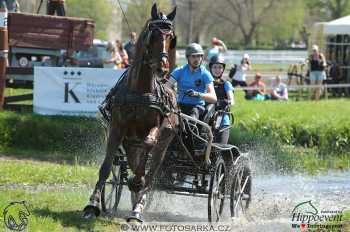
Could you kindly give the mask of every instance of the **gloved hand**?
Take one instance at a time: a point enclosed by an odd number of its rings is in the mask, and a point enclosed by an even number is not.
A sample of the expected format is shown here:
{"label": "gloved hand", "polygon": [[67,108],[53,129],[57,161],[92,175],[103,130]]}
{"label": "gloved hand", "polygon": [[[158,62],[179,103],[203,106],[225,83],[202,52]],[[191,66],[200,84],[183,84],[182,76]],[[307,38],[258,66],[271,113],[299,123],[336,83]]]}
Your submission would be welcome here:
{"label": "gloved hand", "polygon": [[220,100],[217,102],[217,106],[221,109],[226,109],[226,106],[227,108],[230,104],[230,101],[226,99],[222,99],[224,100]]}
{"label": "gloved hand", "polygon": [[185,94],[188,96],[195,97],[201,97],[201,93],[196,91],[192,89],[188,89],[190,90],[187,90]]}

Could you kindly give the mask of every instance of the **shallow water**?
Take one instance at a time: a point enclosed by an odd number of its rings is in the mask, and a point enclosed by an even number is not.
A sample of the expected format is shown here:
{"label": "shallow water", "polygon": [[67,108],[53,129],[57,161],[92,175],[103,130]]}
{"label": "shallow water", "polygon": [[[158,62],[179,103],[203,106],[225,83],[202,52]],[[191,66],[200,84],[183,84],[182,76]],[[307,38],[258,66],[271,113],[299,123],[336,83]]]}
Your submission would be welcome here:
{"label": "shallow water", "polygon": [[[330,172],[314,176],[302,175],[281,175],[271,174],[267,175],[253,176],[253,199],[250,208],[245,217],[232,220],[229,216],[228,199],[226,203],[224,222],[230,223],[236,231],[292,231],[291,213],[296,205],[302,202],[309,201],[320,211],[325,210],[335,210],[340,211],[344,209],[350,209],[350,171],[344,172]],[[164,193],[155,193],[155,197],[150,208],[145,214],[146,221],[169,222],[207,222],[207,199],[175,195],[171,195]],[[131,206],[128,190],[124,192],[120,205],[120,209],[118,216],[122,217],[126,216]]]}

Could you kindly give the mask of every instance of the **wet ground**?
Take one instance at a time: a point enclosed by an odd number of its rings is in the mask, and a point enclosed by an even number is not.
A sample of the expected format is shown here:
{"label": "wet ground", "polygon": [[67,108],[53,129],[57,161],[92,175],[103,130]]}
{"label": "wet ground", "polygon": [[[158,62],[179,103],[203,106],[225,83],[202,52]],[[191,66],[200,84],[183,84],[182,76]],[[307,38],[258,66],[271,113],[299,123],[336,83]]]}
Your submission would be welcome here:
{"label": "wet ground", "polygon": [[[320,211],[340,211],[344,209],[350,209],[350,171],[344,172],[330,172],[314,176],[302,175],[283,175],[267,174],[259,176],[254,176],[253,189],[253,199],[250,208],[245,217],[232,220],[229,216],[228,200],[227,203],[225,217],[223,221],[228,223],[238,231],[292,231],[291,214],[295,206],[302,202],[309,201]],[[164,193],[156,193],[150,209],[145,213],[146,221],[169,222],[207,222],[207,199],[190,197],[185,196],[171,195]],[[117,216],[122,217],[126,216],[131,205],[128,191],[124,191],[120,204],[120,210]]]}

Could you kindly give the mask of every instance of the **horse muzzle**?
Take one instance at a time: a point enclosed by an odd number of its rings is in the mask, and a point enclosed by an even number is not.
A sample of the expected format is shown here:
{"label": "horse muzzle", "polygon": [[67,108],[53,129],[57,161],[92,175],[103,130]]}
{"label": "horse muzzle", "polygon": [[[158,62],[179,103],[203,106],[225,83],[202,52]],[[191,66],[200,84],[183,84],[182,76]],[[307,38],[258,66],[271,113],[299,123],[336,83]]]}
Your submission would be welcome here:
{"label": "horse muzzle", "polygon": [[168,73],[170,69],[170,67],[169,63],[168,58],[164,56],[165,57],[162,57],[159,70],[158,71],[161,76],[162,76]]}

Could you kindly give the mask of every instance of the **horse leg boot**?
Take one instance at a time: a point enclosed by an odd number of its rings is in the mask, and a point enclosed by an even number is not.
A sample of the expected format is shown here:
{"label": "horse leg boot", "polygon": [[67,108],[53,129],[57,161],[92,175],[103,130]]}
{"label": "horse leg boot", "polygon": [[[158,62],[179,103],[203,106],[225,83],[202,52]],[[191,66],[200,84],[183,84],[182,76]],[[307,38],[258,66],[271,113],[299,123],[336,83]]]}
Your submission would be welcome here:
{"label": "horse leg boot", "polygon": [[144,143],[146,147],[146,149],[149,149],[153,147],[157,142],[157,138],[159,134],[159,128],[157,127],[153,127],[150,131],[146,138],[145,137]]}
{"label": "horse leg boot", "polygon": [[147,157],[149,150],[147,145],[146,148],[142,155],[138,157],[138,162],[129,162],[133,164],[129,165],[135,174],[132,178],[129,178],[128,182],[128,186],[131,192],[131,200],[133,208],[132,209],[131,215],[126,218],[127,222],[132,222],[134,221],[139,222],[143,222],[142,214],[144,209],[144,205],[146,196],[144,193],[145,183],[144,175],[145,177],[145,168],[148,157],[148,155]]}
{"label": "horse leg boot", "polygon": [[107,146],[107,151],[103,163],[100,168],[99,173],[99,178],[97,182],[94,190],[90,198],[88,203],[83,210],[83,218],[88,219],[94,218],[99,216],[101,212],[100,206],[100,202],[102,189],[106,181],[110,174],[112,166],[113,159],[118,147],[121,143],[122,138],[120,129],[112,128],[110,131]]}

